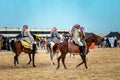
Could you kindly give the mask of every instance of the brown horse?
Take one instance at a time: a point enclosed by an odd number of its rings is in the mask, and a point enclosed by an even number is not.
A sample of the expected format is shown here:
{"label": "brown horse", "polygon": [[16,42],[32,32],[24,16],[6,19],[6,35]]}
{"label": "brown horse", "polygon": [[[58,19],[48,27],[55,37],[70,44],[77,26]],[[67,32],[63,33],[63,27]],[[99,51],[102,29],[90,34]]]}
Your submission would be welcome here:
{"label": "brown horse", "polygon": [[[77,45],[72,42],[66,42],[64,41],[63,43],[59,43],[55,45],[54,45],[53,49],[54,55],[56,53],[56,49],[59,47],[61,54],[57,59],[58,63],[58,65],[56,69],[59,69],[60,65],[60,61],[62,58],[62,62],[65,69],[67,69],[67,68],[64,61],[65,61],[66,54],[68,53],[68,52],[72,54],[73,53],[80,55],[83,61],[76,66],[76,68],[80,66],[81,64],[85,63],[85,67],[88,68],[87,66],[86,59],[86,55],[81,55],[81,53],[79,49],[78,45]],[[89,48],[92,43],[94,42],[95,43],[99,43],[100,41],[99,37],[97,35],[93,34],[91,36],[85,39],[86,43],[86,47],[85,50],[87,54],[89,52]]]}
{"label": "brown horse", "polygon": [[[37,51],[36,44],[33,44],[33,50],[34,50],[33,53],[32,52],[32,50],[29,48],[24,47],[19,39],[18,41],[17,39],[16,43],[13,39],[11,42],[11,46],[12,50],[15,54],[14,59],[14,66],[16,66],[16,63],[19,64],[18,58],[21,53],[24,52],[28,54],[29,56],[30,61],[27,63],[30,64],[31,62],[32,60],[33,62],[33,67],[35,67],[34,60],[36,49]],[[39,41],[41,41],[41,38],[39,38],[34,35],[33,36],[34,40],[38,42]],[[32,58],[31,59],[31,54],[32,54]]]}

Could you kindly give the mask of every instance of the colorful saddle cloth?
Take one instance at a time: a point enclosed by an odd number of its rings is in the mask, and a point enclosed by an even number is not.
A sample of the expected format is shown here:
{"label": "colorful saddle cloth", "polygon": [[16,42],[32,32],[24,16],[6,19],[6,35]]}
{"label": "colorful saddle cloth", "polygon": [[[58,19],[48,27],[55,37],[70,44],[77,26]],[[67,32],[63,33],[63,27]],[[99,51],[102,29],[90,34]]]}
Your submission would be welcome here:
{"label": "colorful saddle cloth", "polygon": [[26,48],[30,48],[30,43],[29,42],[24,40],[20,40],[21,44],[22,42],[22,46],[24,46]]}

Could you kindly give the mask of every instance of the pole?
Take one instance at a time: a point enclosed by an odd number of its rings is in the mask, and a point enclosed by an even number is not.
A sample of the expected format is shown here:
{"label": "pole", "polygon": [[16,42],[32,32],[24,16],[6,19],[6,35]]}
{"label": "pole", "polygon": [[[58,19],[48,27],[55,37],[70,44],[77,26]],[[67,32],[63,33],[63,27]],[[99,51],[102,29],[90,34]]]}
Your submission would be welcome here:
{"label": "pole", "polygon": [[5,34],[7,38],[7,26],[3,28],[5,28]]}

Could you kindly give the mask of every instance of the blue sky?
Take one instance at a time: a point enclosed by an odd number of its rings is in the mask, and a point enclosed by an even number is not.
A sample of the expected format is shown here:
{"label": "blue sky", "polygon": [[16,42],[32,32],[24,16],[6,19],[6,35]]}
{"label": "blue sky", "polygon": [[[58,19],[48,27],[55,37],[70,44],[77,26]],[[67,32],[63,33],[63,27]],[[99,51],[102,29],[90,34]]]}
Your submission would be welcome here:
{"label": "blue sky", "polygon": [[79,24],[84,27],[85,27],[86,32],[101,33],[108,33],[112,31],[114,32],[116,31],[120,32],[120,0],[0,0],[0,27],[7,27],[5,26],[12,28],[21,28],[24,24],[28,24],[30,28],[51,28],[55,26],[58,28],[65,28],[69,29],[75,24]]}

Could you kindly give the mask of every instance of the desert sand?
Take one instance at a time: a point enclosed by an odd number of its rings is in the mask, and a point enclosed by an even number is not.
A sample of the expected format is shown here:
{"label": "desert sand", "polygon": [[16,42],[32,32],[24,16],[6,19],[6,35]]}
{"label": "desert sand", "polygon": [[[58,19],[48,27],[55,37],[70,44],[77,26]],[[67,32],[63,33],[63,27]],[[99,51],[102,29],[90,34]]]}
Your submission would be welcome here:
{"label": "desert sand", "polygon": [[50,65],[50,59],[49,54],[46,54],[46,50],[38,50],[35,56],[35,60],[36,68],[32,67],[32,64],[28,65],[27,64],[28,60],[29,62],[29,58],[27,54],[23,53],[19,56],[19,65],[18,65],[15,67],[14,68],[13,61],[14,53],[11,51],[4,51],[0,52],[0,80],[120,80],[120,48],[105,48],[107,49],[100,48],[96,48],[94,49],[90,49],[90,51],[88,55],[87,56],[87,61],[88,69],[85,68],[84,64],[77,68],[77,69],[75,68],[77,64],[81,62],[81,59],[79,55],[74,56],[76,57],[71,57],[70,59],[70,54],[68,53],[65,60],[66,65],[68,69],[66,71],[64,68],[61,62],[60,65],[61,65],[60,67],[57,71],[56,69],[57,65],[57,60],[55,56],[54,58],[55,65]]}

